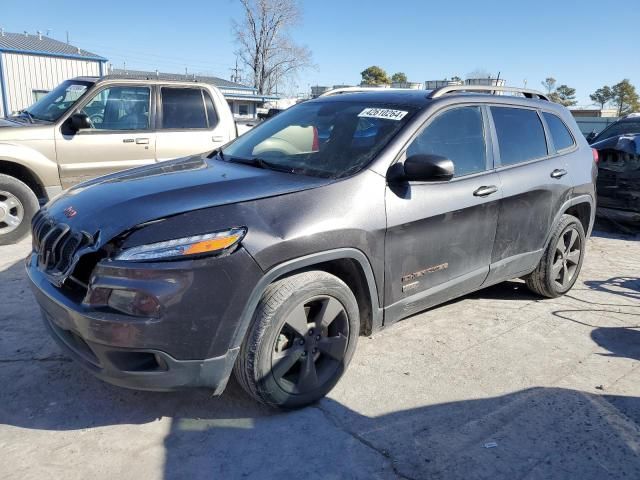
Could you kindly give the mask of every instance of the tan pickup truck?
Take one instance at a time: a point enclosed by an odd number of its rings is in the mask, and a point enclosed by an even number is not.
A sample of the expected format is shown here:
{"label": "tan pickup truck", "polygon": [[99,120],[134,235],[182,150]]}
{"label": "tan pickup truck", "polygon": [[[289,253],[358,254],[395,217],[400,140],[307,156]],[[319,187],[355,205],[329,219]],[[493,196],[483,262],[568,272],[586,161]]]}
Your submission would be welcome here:
{"label": "tan pickup truck", "polygon": [[215,86],[201,83],[104,77],[79,77],[64,82],[29,108],[0,121],[0,245],[16,242],[28,234],[31,218],[39,206],[66,188],[82,181],[115,171],[213,150],[237,137],[237,127],[226,100]]}

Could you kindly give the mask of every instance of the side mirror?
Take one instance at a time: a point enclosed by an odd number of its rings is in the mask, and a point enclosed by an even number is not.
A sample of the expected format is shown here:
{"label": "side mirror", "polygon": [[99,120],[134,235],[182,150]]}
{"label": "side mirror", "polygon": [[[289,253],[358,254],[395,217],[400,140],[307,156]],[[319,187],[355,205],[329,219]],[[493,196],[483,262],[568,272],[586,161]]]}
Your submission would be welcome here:
{"label": "side mirror", "polygon": [[389,181],[447,181],[453,178],[455,171],[453,162],[449,159],[443,156],[426,154],[418,154],[407,157],[403,164],[398,163],[392,166],[388,174]]}
{"label": "side mirror", "polygon": [[595,131],[591,131],[586,137],[587,142],[591,143],[595,138],[596,138],[597,134]]}
{"label": "side mirror", "polygon": [[80,113],[76,113],[71,115],[69,124],[70,128],[73,132],[77,132],[80,130],[85,129],[92,128],[91,122],[86,114]]}

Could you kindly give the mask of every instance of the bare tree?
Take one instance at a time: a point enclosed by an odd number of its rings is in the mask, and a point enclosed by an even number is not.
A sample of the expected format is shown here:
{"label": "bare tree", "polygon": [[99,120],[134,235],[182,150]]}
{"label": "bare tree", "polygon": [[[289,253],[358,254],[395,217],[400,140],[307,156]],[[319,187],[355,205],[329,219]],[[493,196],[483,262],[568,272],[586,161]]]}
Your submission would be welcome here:
{"label": "bare tree", "polygon": [[311,66],[311,51],[306,47],[297,45],[292,40],[289,33],[291,27],[300,21],[301,13],[297,0],[239,0],[243,7],[244,13],[244,19],[240,22],[233,21],[233,30],[239,47],[237,53],[242,63],[246,65],[253,77],[253,84],[260,94],[268,94],[273,92],[279,82],[294,75],[302,69]]}

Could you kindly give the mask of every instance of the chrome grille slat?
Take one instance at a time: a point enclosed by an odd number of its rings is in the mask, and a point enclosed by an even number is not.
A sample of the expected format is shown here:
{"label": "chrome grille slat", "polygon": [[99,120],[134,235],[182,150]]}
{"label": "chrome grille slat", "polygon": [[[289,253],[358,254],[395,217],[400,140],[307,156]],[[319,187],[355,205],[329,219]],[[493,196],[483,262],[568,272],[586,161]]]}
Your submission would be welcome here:
{"label": "chrome grille slat", "polygon": [[37,255],[38,267],[44,272],[50,275],[51,280],[60,283],[70,274],[74,264],[80,253],[90,247],[94,239],[86,233],[73,231],[70,226],[64,223],[56,223],[45,214],[39,212],[33,221],[32,226],[34,251]]}

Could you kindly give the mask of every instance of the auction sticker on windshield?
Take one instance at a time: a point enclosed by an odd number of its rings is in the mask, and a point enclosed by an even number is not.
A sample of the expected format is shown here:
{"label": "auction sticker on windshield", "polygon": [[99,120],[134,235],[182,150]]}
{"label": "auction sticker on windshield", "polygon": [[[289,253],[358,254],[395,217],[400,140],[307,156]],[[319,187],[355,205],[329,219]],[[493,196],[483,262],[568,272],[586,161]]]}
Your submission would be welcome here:
{"label": "auction sticker on windshield", "polygon": [[408,112],[406,111],[390,109],[374,108],[365,108],[357,117],[375,118],[393,120],[398,121],[405,117]]}

